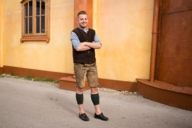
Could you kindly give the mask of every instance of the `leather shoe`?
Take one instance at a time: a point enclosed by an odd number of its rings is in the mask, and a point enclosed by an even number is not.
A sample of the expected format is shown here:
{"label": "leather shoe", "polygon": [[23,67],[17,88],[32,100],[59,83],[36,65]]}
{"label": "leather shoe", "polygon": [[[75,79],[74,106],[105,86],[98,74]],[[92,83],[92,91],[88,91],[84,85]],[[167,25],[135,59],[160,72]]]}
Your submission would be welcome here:
{"label": "leather shoe", "polygon": [[98,115],[95,113],[94,117],[97,119],[103,120],[104,121],[108,121],[110,119],[107,117],[103,115],[105,114],[102,113]]}
{"label": "leather shoe", "polygon": [[79,118],[84,121],[89,121],[89,117],[85,114],[87,113],[81,113],[83,114],[79,114]]}

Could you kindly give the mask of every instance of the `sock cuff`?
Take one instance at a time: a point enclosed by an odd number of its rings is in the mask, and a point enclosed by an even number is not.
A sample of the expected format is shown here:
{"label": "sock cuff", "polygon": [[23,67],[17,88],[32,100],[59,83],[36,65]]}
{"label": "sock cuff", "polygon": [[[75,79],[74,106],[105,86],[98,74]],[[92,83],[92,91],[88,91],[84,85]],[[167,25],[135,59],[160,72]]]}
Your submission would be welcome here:
{"label": "sock cuff", "polygon": [[91,99],[94,105],[98,105],[100,103],[99,100],[99,94],[98,93],[96,94],[91,94]]}
{"label": "sock cuff", "polygon": [[76,93],[76,100],[78,105],[83,104],[83,93],[81,94]]}

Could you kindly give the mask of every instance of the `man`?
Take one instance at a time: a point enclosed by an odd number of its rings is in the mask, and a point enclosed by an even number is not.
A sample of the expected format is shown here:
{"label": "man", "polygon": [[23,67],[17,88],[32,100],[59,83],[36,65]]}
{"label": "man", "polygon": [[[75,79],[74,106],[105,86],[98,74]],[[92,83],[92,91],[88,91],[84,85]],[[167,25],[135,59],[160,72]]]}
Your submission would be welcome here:
{"label": "man", "polygon": [[96,63],[95,54],[95,49],[100,49],[102,45],[98,37],[93,29],[89,28],[88,27],[88,17],[86,12],[84,11],[80,11],[77,15],[77,19],[79,26],[72,31],[71,36],[71,40],[73,48],[73,55],[74,69],[76,81],[76,99],[79,109],[79,118],[84,121],[89,121],[89,118],[86,113],[84,109],[83,102],[84,97],[83,96],[83,89],[85,85],[85,81],[86,77],[89,84],[91,92],[91,99],[93,103],[95,109],[95,113],[94,117],[101,120],[106,121],[108,120],[108,117],[104,116],[99,105],[99,98],[98,85],[99,87],[98,79]]}

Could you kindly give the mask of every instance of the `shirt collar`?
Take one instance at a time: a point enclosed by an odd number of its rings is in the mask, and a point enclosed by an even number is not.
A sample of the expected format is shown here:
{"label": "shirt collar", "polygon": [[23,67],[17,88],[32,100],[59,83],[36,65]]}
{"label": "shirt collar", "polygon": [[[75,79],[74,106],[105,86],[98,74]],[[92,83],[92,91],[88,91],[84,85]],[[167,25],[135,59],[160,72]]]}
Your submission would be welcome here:
{"label": "shirt collar", "polygon": [[89,30],[88,26],[87,28],[83,28],[79,27],[80,29],[87,33]]}

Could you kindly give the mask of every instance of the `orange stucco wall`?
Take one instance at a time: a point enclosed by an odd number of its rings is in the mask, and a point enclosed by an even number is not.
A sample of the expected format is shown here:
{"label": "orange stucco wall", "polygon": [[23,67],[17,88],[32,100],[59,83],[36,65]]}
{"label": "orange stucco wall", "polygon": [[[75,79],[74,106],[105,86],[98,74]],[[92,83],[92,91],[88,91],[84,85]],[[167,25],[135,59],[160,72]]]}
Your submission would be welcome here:
{"label": "orange stucco wall", "polygon": [[[93,0],[93,26],[100,38],[103,44],[103,48],[97,51],[97,63],[100,78],[127,81],[134,81],[138,78],[149,78],[150,53],[152,21],[153,5],[153,0],[122,0],[118,2],[115,0]],[[1,27],[4,26],[3,39],[3,56],[0,58],[4,60],[0,62],[1,66],[2,65],[49,71],[68,73],[73,73],[73,67],[71,51],[70,33],[74,26],[74,0],[51,0],[50,13],[50,43],[38,42],[30,42],[22,43],[20,42],[21,34],[21,5],[19,0],[0,0],[4,1],[3,6],[3,22],[0,20]],[[0,40],[0,49],[2,45],[2,38]],[[0,29],[0,35],[2,36],[2,32]],[[0,15],[2,18],[2,12]]]}
{"label": "orange stucco wall", "polygon": [[149,78],[150,58],[151,39],[153,7],[153,0],[122,0],[117,2],[116,0],[95,0],[94,7],[94,16],[96,20],[94,20],[94,26],[97,30],[98,34],[101,39],[103,44],[103,48],[98,51],[98,68],[100,72],[100,77],[104,78],[108,78],[117,80],[134,81],[138,78]]}
{"label": "orange stucco wall", "polygon": [[4,66],[3,65],[3,19],[4,21],[3,14],[4,14],[3,11],[4,10],[3,7],[3,1],[1,0],[0,3],[0,67]]}
{"label": "orange stucco wall", "polygon": [[5,0],[4,7],[5,15],[4,19],[5,23],[4,24],[5,28],[4,41],[4,65],[11,66],[34,69],[59,72],[72,73],[72,66],[71,49],[70,36],[70,32],[73,27],[74,20],[73,17],[74,10],[73,12],[74,0],[51,0],[50,12],[50,43],[42,42],[30,42],[22,43],[20,42],[21,34],[21,6],[20,1],[16,0]]}

